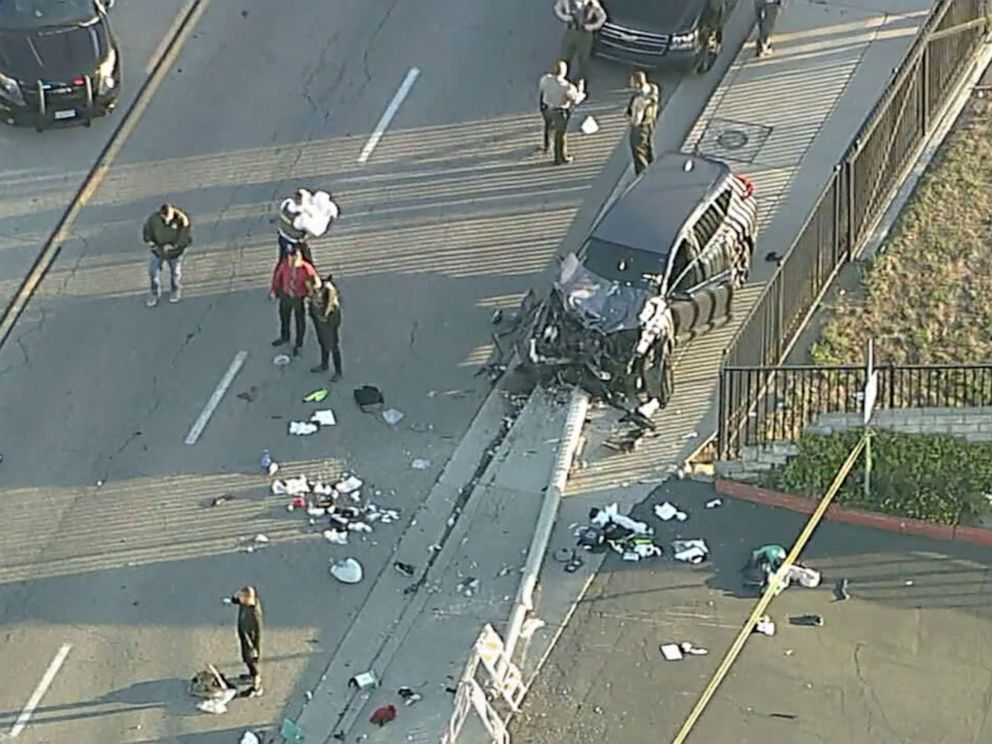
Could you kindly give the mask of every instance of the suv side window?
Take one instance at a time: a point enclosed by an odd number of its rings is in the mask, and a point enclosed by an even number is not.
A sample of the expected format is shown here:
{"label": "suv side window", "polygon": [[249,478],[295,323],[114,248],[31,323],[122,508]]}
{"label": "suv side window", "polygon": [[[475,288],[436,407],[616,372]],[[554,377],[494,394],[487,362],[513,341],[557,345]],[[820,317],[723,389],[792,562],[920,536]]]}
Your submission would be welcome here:
{"label": "suv side window", "polygon": [[729,188],[723,191],[703,213],[693,228],[699,245],[703,250],[707,247],[721,225],[725,220],[730,204],[731,194]]}
{"label": "suv side window", "polygon": [[692,239],[683,238],[679,243],[672,265],[670,293],[683,293],[702,282],[698,250]]}

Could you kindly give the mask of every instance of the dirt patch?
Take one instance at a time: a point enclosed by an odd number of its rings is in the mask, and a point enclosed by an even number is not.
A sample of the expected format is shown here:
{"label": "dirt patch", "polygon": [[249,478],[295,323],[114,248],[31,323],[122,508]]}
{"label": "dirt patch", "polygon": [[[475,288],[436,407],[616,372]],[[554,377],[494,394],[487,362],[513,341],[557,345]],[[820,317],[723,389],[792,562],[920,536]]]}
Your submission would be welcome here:
{"label": "dirt patch", "polygon": [[810,355],[817,364],[861,363],[867,338],[874,337],[879,360],[899,364],[931,364],[972,362],[992,358],[992,249],[992,114],[991,91],[978,92],[970,102],[924,174],[885,244],[863,274],[863,292],[843,293],[830,306],[819,338]]}

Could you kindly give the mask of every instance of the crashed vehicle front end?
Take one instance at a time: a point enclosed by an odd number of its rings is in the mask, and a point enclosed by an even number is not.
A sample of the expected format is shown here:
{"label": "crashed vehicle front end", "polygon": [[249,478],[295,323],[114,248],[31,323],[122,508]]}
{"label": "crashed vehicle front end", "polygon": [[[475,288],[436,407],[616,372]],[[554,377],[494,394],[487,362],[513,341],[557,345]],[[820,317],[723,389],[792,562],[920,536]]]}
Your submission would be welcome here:
{"label": "crashed vehicle front end", "polygon": [[663,299],[646,288],[630,286],[602,278],[585,268],[573,254],[566,257],[551,294],[544,303],[530,294],[522,307],[521,325],[517,351],[523,363],[543,377],[579,385],[592,394],[624,407],[640,405],[658,397],[664,405],[667,392],[664,383],[668,355],[673,343],[671,318]]}

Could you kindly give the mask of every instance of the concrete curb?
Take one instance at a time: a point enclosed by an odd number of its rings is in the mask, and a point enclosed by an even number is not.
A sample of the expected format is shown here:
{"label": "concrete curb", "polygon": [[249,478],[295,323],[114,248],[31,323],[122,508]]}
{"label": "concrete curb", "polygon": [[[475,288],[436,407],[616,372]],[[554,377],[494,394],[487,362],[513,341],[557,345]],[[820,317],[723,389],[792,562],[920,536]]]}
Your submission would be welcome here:
{"label": "concrete curb", "polygon": [[[831,504],[825,515],[826,519],[834,522],[872,528],[895,533],[970,544],[985,547],[992,547],[992,530],[981,528],[940,524],[857,509],[850,509]],[[716,491],[725,496],[767,506],[781,508],[800,513],[811,514],[818,504],[813,500],[735,481],[716,479],[715,484]]]}

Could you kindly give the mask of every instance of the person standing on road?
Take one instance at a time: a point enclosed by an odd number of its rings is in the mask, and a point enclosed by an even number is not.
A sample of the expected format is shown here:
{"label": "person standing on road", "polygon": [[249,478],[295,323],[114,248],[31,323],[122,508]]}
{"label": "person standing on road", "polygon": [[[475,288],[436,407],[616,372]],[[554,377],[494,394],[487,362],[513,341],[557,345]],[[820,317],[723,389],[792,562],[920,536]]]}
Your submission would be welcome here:
{"label": "person standing on road", "polygon": [[539,82],[539,103],[544,121],[544,149],[547,150],[549,133],[554,140],[554,164],[559,165],[572,162],[573,158],[567,152],[567,129],[573,106],[582,99],[582,95],[576,86],[567,80],[568,66],[565,61],[559,61],[551,71],[542,76]]}
{"label": "person standing on road", "polygon": [[330,381],[338,381],[342,375],[342,365],[339,340],[341,317],[341,306],[339,292],[333,281],[333,274],[328,274],[323,280],[316,278],[309,283],[309,309],[320,348],[320,364],[312,368],[311,372],[316,373],[327,372],[329,356],[333,359],[334,374]]}
{"label": "person standing on road", "polygon": [[262,604],[254,586],[247,585],[231,597],[224,600],[224,602],[238,606],[237,630],[242,660],[248,671],[247,675],[242,675],[242,679],[250,677],[251,685],[248,691],[249,696],[254,697],[262,695],[263,691],[261,684],[260,665],[263,618]]}
{"label": "person standing on road", "polygon": [[631,98],[626,111],[629,124],[629,139],[636,176],[638,175],[654,161],[653,140],[656,122],[660,109],[660,91],[657,85],[648,82],[645,72],[639,71],[630,76],[630,84],[635,92]]}
{"label": "person standing on road", "polygon": [[588,92],[587,78],[588,64],[591,57],[595,32],[601,29],[607,21],[607,15],[599,0],[556,0],[553,10],[558,19],[566,25],[562,41],[560,58],[568,64],[579,87],[584,92]]}
{"label": "person standing on road", "polygon": [[779,13],[783,8],[785,0],[755,0],[755,9],[757,17],[758,31],[758,40],[756,46],[756,56],[760,58],[766,56],[772,52],[771,37]]}
{"label": "person standing on road", "polygon": [[152,255],[149,261],[150,295],[146,304],[150,307],[155,307],[161,298],[161,275],[164,262],[169,264],[171,291],[170,302],[175,304],[181,300],[182,288],[182,261],[184,252],[192,242],[191,223],[189,218],[182,210],[167,202],[147,219],[143,227],[143,240],[150,247]]}
{"label": "person standing on road", "polygon": [[298,356],[304,340],[306,324],[304,303],[309,293],[307,283],[317,277],[317,273],[313,266],[304,259],[301,251],[293,249],[278,265],[274,272],[270,288],[270,296],[279,300],[280,336],[271,344],[276,347],[286,344],[290,339],[290,322],[295,313],[295,343],[293,349],[293,356]]}

